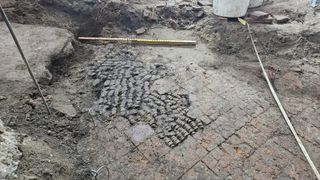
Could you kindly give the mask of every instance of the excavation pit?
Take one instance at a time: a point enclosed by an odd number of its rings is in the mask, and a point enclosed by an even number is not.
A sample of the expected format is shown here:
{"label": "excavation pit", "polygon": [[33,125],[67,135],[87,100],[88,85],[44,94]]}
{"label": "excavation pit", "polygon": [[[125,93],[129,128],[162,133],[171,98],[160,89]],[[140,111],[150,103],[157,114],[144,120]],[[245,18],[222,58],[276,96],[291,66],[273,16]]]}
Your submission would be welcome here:
{"label": "excavation pit", "polygon": [[[45,97],[52,111],[52,115],[48,115],[39,95],[25,75],[26,71],[2,23],[1,30],[0,60],[3,65],[0,78],[0,118],[6,129],[0,128],[0,138],[8,133],[14,140],[12,146],[14,154],[6,154],[12,173],[3,175],[0,167],[0,179],[92,179],[94,175],[99,179],[145,179],[225,179],[229,178],[252,179],[315,179],[314,175],[298,147],[268,90],[252,47],[246,27],[236,22],[230,23],[213,15],[210,2],[170,2],[130,1],[126,2],[103,0],[84,1],[64,0],[60,1],[34,0],[9,2],[5,9],[14,25],[18,37],[29,61],[41,83]],[[274,86],[298,133],[315,163],[319,168],[319,103],[320,99],[319,32],[318,12],[300,1],[283,2],[278,0],[254,10],[267,12],[277,17],[281,15],[289,19],[283,24],[250,24],[261,57]],[[152,39],[166,39],[197,40],[197,47],[140,46],[129,44],[92,42],[87,44],[78,40],[78,36],[121,37]],[[12,131],[18,133],[11,136]]]}

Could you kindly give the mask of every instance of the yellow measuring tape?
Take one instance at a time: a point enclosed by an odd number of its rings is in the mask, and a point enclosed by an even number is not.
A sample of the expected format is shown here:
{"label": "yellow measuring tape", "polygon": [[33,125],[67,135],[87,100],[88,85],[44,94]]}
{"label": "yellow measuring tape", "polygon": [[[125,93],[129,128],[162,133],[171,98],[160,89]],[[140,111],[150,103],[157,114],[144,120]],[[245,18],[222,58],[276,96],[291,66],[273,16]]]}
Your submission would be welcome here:
{"label": "yellow measuring tape", "polygon": [[128,38],[115,38],[97,37],[80,37],[77,39],[82,40],[98,40],[102,41],[119,42],[137,44],[141,44],[158,45],[162,45],[179,46],[196,46],[197,42],[196,41],[188,40],[158,40],[146,39]]}
{"label": "yellow measuring tape", "polygon": [[246,25],[247,25],[247,21],[243,20],[245,19],[239,18],[238,19],[238,20],[241,24]]}
{"label": "yellow measuring tape", "polygon": [[303,153],[308,162],[312,169],[317,179],[320,180],[320,176],[319,172],[316,167],[309,155],[306,149],[298,135],[287,114],[278,97],[270,80],[266,72],[263,64],[256,47],[254,40],[252,36],[252,34],[249,23],[248,22],[241,18],[238,18],[238,21],[242,24],[247,26],[250,38],[255,51],[257,57],[259,61],[260,66],[263,72],[265,78],[268,84],[270,90],[282,114],[294,137]]}

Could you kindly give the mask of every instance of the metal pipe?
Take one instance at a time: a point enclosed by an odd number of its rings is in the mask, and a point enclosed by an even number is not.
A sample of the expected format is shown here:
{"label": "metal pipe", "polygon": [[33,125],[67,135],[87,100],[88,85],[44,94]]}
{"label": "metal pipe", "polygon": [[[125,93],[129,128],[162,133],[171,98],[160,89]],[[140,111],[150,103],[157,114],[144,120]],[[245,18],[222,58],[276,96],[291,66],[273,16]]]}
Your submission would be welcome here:
{"label": "metal pipe", "polygon": [[37,81],[34,76],[34,75],[26,58],[24,54],[17,38],[13,30],[10,22],[0,3],[0,12],[7,26],[14,41],[24,62],[26,65],[29,73],[40,94],[43,102],[48,112],[48,114],[51,114],[51,112],[47,103],[44,97],[40,87]]}

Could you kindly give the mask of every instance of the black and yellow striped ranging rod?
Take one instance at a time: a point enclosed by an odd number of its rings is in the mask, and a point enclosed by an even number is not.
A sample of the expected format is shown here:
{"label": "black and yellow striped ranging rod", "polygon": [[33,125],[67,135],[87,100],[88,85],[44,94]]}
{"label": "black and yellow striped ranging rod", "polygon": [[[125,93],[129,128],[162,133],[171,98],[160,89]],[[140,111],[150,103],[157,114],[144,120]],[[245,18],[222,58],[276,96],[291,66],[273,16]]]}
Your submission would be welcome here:
{"label": "black and yellow striped ranging rod", "polygon": [[17,38],[13,30],[10,22],[0,3],[0,11],[1,15],[3,18],[7,26],[14,41],[24,62],[26,65],[29,73],[39,92],[41,96],[43,102],[48,112],[48,114],[51,114],[49,107],[44,97],[40,87],[37,81],[34,76],[34,75],[26,58],[24,54]]}
{"label": "black and yellow striped ranging rod", "polygon": [[197,42],[192,40],[166,40],[148,39],[129,38],[116,38],[98,37],[78,37],[79,40],[89,40],[100,41],[119,42],[131,44],[138,44],[155,45],[159,45],[176,46],[196,46],[197,44]]}

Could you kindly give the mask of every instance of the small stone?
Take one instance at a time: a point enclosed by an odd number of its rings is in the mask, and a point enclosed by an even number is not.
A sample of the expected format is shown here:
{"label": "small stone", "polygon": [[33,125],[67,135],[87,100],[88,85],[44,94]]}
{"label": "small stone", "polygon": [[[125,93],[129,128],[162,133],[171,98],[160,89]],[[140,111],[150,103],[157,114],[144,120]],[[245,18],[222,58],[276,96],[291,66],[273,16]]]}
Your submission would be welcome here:
{"label": "small stone", "polygon": [[184,136],[182,132],[178,131],[176,135],[179,140],[182,141],[184,138]]}
{"label": "small stone", "polygon": [[196,123],[192,121],[193,122],[190,122],[191,127],[193,128],[197,128],[197,127]]}
{"label": "small stone", "polygon": [[171,141],[172,140],[167,137],[164,138],[165,143],[169,146],[170,146],[174,143]]}
{"label": "small stone", "polygon": [[107,96],[108,92],[107,90],[103,89],[101,93],[100,97],[102,97],[102,98]]}
{"label": "small stone", "polygon": [[190,6],[190,3],[188,2],[180,2],[179,5],[179,7]]}
{"label": "small stone", "polygon": [[100,79],[95,79],[92,84],[95,88],[101,81]]}
{"label": "small stone", "polygon": [[[171,28],[176,30],[176,28],[177,30],[179,26],[177,22],[171,19],[169,19],[168,22],[168,24]],[[152,80],[154,80],[153,78]]]}
{"label": "small stone", "polygon": [[[0,134],[4,133],[5,131],[5,127],[1,125],[0,126]],[[0,140],[0,142],[1,142],[1,141]]]}
{"label": "small stone", "polygon": [[197,125],[200,129],[203,129],[204,127],[203,123],[198,119],[195,120],[197,121],[195,121]]}
{"label": "small stone", "polygon": [[154,21],[158,20],[157,14],[154,12],[147,9],[145,9],[143,13],[143,16],[148,19],[152,21]]}
{"label": "small stone", "polygon": [[128,120],[131,125],[134,125],[136,122],[134,116],[129,116]]}
{"label": "small stone", "polygon": [[174,7],[176,4],[176,2],[172,0],[168,0],[170,1],[166,1],[166,6],[169,7]]}
{"label": "small stone", "polygon": [[50,130],[47,131],[48,135],[52,135],[50,134],[54,133]]}
{"label": "small stone", "polygon": [[[295,67],[290,69],[295,72],[302,73],[304,71],[302,69],[298,67]],[[0,99],[1,101],[1,96]]]}
{"label": "small stone", "polygon": [[117,109],[116,108],[112,108],[111,114],[114,115],[117,113]]}
{"label": "small stone", "polygon": [[192,8],[194,11],[199,11],[203,9],[204,8],[198,5],[193,5]]}
{"label": "small stone", "polygon": [[137,35],[140,35],[145,33],[146,31],[147,30],[143,27],[140,28],[135,31]]}
{"label": "small stone", "polygon": [[184,126],[185,122],[184,123],[181,119],[177,119],[176,123],[181,126]]}
{"label": "small stone", "polygon": [[168,147],[173,148],[176,146],[174,143],[173,143]]}
{"label": "small stone", "polygon": [[254,11],[249,13],[249,17],[253,18],[255,20],[261,20],[265,19],[269,17],[269,13],[268,13],[261,11]]}
{"label": "small stone", "polygon": [[191,131],[192,133],[192,129],[193,130],[191,126],[187,124],[184,124],[185,129],[190,133]]}
{"label": "small stone", "polygon": [[165,137],[164,133],[161,133],[157,136],[161,139],[164,139]]}
{"label": "small stone", "polygon": [[23,180],[38,180],[38,177],[34,176],[31,176],[23,175]]}
{"label": "small stone", "polygon": [[125,116],[127,113],[127,111],[125,110],[121,110],[120,114],[121,116]]}
{"label": "small stone", "polygon": [[165,132],[164,135],[168,137],[174,136],[176,134],[172,131],[170,132]]}
{"label": "small stone", "polygon": [[198,0],[198,4],[201,6],[212,6],[213,5],[212,1],[206,0]]}
{"label": "small stone", "polygon": [[183,119],[188,123],[192,123],[192,119],[188,118]]}
{"label": "small stone", "polygon": [[137,110],[133,109],[131,110],[130,111],[131,116],[132,115],[135,115],[139,112]]}
{"label": "small stone", "polygon": [[156,8],[162,8],[166,6],[166,3],[162,2],[164,3],[160,3],[156,5]]}
{"label": "small stone", "polygon": [[40,104],[36,101],[32,99],[30,99],[25,102],[25,103],[30,106],[34,109],[37,105],[38,105]]}
{"label": "small stone", "polygon": [[282,15],[273,15],[274,18],[277,24],[283,24],[289,22],[290,18],[288,16]]}
{"label": "small stone", "polygon": [[52,81],[53,76],[52,75],[49,71],[50,70],[45,70],[42,74],[40,78],[39,77],[39,82],[40,84],[49,85]]}
{"label": "small stone", "polygon": [[2,96],[0,94],[0,101],[6,100],[7,98],[8,97]]}
{"label": "small stone", "polygon": [[200,11],[198,12],[194,15],[198,18],[200,18],[204,16],[204,11]]}
{"label": "small stone", "polygon": [[181,128],[181,132],[182,132],[184,137],[186,138],[189,134],[185,129]]}
{"label": "small stone", "polygon": [[177,145],[181,142],[176,136],[172,136],[171,139],[175,145]]}
{"label": "small stone", "polygon": [[104,83],[104,86],[107,86],[111,83],[110,80],[106,80]]}
{"label": "small stone", "polygon": [[202,116],[202,117],[198,119],[205,125],[207,125],[211,123],[213,121],[211,119],[206,116]]}

